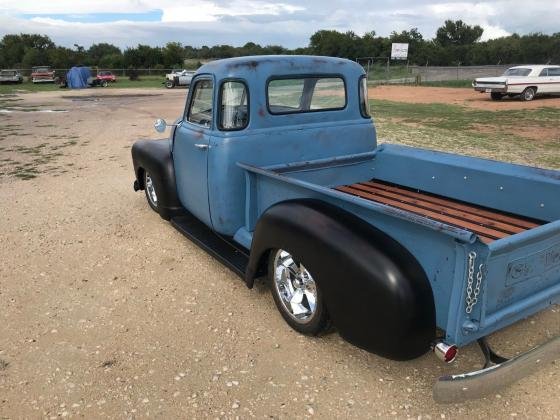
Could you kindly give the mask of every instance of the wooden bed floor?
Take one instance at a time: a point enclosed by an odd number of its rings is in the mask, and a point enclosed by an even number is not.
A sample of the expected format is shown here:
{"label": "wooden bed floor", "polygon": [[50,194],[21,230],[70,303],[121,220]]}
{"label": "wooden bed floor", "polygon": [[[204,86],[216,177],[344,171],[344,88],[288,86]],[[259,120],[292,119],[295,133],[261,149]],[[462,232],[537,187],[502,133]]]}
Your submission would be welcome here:
{"label": "wooden bed floor", "polygon": [[424,192],[377,180],[373,180],[349,185],[336,187],[337,190],[372,201],[387,205],[419,215],[450,225],[462,228],[477,234],[484,243],[489,243],[496,240],[537,227],[543,224],[523,217],[503,213],[499,211]]}

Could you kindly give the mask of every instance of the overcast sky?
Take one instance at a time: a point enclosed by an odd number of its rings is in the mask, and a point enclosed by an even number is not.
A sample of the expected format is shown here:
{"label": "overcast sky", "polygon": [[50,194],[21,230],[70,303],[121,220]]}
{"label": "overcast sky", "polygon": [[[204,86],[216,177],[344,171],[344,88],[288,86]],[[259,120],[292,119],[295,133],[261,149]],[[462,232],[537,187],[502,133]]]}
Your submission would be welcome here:
{"label": "overcast sky", "polygon": [[307,46],[311,35],[319,29],[351,30],[359,34],[373,30],[379,35],[387,36],[393,30],[399,31],[417,27],[426,39],[434,38],[436,29],[447,19],[461,19],[467,23],[481,25],[484,29],[483,40],[515,33],[524,34],[535,32],[551,33],[560,32],[560,0],[508,0],[477,2],[473,1],[403,0],[349,0],[345,1],[315,0],[302,2],[291,0],[279,2],[263,0],[212,1],[200,0],[93,0],[0,0],[0,37],[9,33],[39,33],[49,35],[57,44],[72,47],[74,43],[88,47],[93,43],[108,42],[120,47],[135,46],[140,43],[154,46],[173,41],[195,46],[225,44],[239,46],[251,41],[265,45],[276,44],[291,48]]}

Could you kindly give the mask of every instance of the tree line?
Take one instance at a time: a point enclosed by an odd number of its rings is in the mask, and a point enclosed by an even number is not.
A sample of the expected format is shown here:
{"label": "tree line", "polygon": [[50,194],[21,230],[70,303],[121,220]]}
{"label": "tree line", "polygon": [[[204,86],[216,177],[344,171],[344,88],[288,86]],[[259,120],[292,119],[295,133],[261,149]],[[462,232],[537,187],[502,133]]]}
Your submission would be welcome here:
{"label": "tree line", "polygon": [[288,49],[278,45],[262,46],[251,41],[240,47],[225,45],[195,47],[172,41],[160,48],[141,44],[122,50],[116,46],[108,43],[93,44],[87,49],[77,44],[72,48],[57,46],[47,35],[31,34],[7,34],[0,40],[0,68],[30,68],[37,65],[49,65],[55,68],[68,68],[77,64],[107,68],[162,68],[183,67],[186,59],[196,68],[199,60],[254,55],[277,54],[307,54],[333,56],[354,59],[362,57],[375,57],[379,60],[390,56],[392,43],[409,43],[409,64],[443,66],[452,65],[522,64],[529,63],[560,63],[560,32],[552,35],[537,33],[525,35],[516,34],[481,42],[483,30],[479,25],[471,26],[460,20],[456,21],[447,20],[437,31],[434,38],[428,40],[415,28],[398,33],[394,31],[387,37],[377,36],[374,30],[360,36],[351,31],[320,30],[312,35],[306,48]]}

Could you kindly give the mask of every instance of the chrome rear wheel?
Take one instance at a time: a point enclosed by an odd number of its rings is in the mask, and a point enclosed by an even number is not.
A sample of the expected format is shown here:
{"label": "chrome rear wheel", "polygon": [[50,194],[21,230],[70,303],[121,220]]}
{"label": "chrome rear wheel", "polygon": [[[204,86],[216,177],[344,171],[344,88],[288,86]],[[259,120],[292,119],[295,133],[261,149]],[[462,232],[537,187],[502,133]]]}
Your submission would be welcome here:
{"label": "chrome rear wheel", "polygon": [[326,329],[328,322],[328,318],[319,287],[309,270],[305,266],[302,261],[298,261],[290,252],[282,249],[272,251],[269,263],[269,274],[274,300],[283,317],[289,325],[297,331],[306,334],[316,335]]}

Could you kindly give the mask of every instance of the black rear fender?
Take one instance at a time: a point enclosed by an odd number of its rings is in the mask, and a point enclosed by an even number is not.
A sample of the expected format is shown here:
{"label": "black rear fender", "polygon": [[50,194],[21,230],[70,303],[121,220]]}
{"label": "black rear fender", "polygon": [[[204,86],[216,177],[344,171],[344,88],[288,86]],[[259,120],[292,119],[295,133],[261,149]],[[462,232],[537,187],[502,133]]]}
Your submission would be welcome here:
{"label": "black rear fender", "polygon": [[252,287],[255,277],[266,272],[266,258],[271,249],[282,248],[303,261],[321,288],[330,317],[342,337],[353,344],[379,355],[397,360],[408,360],[419,356],[428,351],[436,333],[434,300],[430,284],[422,267],[411,253],[391,237],[352,214],[326,203],[316,200],[295,200],[277,204],[268,209],[260,218],[254,232],[250,258],[245,279],[248,286]]}

